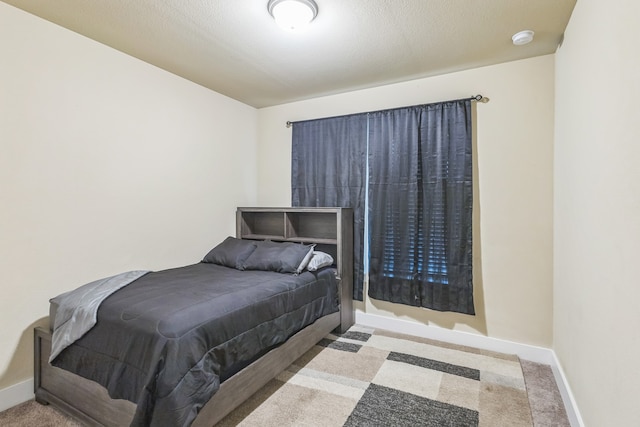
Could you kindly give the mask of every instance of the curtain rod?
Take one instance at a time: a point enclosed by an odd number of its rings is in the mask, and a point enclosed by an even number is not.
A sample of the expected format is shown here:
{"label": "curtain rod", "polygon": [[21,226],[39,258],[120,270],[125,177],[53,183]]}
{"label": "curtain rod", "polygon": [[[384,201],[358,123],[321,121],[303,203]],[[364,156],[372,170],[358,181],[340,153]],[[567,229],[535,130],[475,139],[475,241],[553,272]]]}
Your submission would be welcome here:
{"label": "curtain rod", "polygon": [[[490,99],[480,94],[473,96],[466,98],[450,101],[445,101],[443,102],[448,102],[468,100],[475,101],[483,103],[488,103]],[[372,111],[371,112],[363,113],[353,113],[356,114],[365,114],[386,111],[390,110],[388,109],[384,110]],[[289,128],[296,122],[289,121],[286,122],[286,127]],[[429,104],[434,104],[439,102],[434,102],[436,103],[431,103]],[[428,104],[420,104],[423,105],[430,105]],[[402,107],[397,107],[400,108],[404,108]],[[345,115],[348,116],[350,115]]]}

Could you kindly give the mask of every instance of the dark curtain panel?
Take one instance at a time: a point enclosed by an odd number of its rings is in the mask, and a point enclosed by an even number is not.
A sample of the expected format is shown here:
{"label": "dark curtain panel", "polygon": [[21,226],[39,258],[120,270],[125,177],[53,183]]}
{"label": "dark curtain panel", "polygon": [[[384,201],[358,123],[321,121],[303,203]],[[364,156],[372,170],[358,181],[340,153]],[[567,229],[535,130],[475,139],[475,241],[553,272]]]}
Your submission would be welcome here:
{"label": "dark curtain panel", "polygon": [[366,168],[367,115],[355,115],[334,118],[322,119],[294,123],[292,135],[292,206],[325,207],[352,207],[354,214],[354,299],[363,300],[363,258]]}
{"label": "dark curtain panel", "polygon": [[369,116],[369,224],[370,251],[369,294],[372,298],[438,310],[474,314],[472,276],[472,160],[471,100],[462,100],[372,113]]}

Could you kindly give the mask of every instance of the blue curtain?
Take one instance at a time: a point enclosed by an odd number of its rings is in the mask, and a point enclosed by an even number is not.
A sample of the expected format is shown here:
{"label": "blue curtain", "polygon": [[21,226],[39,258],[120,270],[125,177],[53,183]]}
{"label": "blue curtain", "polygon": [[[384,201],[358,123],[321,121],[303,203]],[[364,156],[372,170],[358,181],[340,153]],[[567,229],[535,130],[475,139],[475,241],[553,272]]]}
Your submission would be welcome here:
{"label": "blue curtain", "polygon": [[363,301],[363,262],[366,162],[366,149],[367,121],[366,114],[298,122],[293,124],[292,143],[292,206],[321,207],[353,207],[354,221],[354,260],[353,297],[357,300]]}
{"label": "blue curtain", "polygon": [[369,296],[377,299],[438,310],[474,314],[472,274],[472,207],[473,203],[472,164],[471,100],[461,100],[371,113],[369,119],[369,229],[370,249]]}
{"label": "blue curtain", "polygon": [[[376,299],[439,310],[474,314],[472,272],[472,207],[473,203],[472,164],[471,99],[454,101],[294,123],[292,142],[292,206],[340,206],[354,208],[354,299],[363,300],[364,257],[369,256],[369,296]],[[369,225],[366,235],[364,230],[365,202],[368,210]],[[369,242],[369,255],[363,254],[365,237]]]}

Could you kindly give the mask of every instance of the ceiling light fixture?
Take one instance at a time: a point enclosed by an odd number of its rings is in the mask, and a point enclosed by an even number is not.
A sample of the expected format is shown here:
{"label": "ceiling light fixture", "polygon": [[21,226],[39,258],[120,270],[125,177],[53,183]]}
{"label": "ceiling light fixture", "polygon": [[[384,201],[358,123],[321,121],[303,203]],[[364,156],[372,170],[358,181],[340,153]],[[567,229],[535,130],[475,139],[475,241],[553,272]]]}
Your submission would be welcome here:
{"label": "ceiling light fixture", "polygon": [[524,30],[517,33],[512,36],[512,40],[514,45],[522,45],[530,43],[533,40],[534,36],[534,31],[528,30]]}
{"label": "ceiling light fixture", "polygon": [[287,30],[295,30],[303,27],[309,24],[318,14],[318,7],[314,0],[269,0],[267,7],[269,12],[275,20],[278,25]]}

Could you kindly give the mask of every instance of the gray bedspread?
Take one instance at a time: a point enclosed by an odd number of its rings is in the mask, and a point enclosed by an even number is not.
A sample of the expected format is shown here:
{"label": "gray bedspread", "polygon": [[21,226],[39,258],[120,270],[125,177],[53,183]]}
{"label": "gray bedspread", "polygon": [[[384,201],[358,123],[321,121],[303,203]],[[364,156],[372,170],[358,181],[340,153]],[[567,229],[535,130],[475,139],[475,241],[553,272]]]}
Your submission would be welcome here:
{"label": "gray bedspread", "polygon": [[97,323],[97,314],[100,304],[109,296],[116,291],[132,282],[149,271],[131,271],[91,282],[72,291],[59,295],[50,301],[58,306],[57,313],[53,321],[52,346],[49,362],[53,361],[61,351],[80,338]]}
{"label": "gray bedspread", "polygon": [[259,271],[241,271],[213,264],[201,264],[146,274],[105,299],[99,309],[97,324],[72,345],[62,351],[52,364],[102,384],[113,398],[126,399],[138,404],[132,426],[189,426],[200,409],[218,389],[221,379],[225,379],[271,348],[283,342],[296,332],[323,316],[338,310],[337,283],[333,270],[296,275]]}

